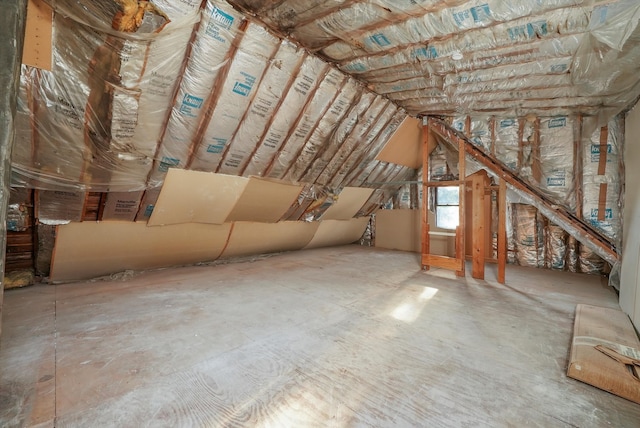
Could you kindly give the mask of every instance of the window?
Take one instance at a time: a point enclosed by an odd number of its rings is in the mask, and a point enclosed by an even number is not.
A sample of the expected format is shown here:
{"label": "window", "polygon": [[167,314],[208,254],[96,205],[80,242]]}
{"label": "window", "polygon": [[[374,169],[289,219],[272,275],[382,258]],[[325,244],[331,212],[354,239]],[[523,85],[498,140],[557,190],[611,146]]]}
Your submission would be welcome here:
{"label": "window", "polygon": [[446,229],[454,230],[459,224],[459,186],[449,186],[445,187],[436,187],[436,227]]}

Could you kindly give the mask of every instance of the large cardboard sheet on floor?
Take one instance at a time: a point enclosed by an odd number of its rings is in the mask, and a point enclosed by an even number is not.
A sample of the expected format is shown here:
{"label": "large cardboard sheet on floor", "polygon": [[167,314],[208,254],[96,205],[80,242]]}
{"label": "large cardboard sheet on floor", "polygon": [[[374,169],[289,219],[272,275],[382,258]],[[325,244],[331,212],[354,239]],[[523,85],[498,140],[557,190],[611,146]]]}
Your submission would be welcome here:
{"label": "large cardboard sheet on floor", "polygon": [[227,218],[227,222],[240,221],[247,221],[273,223],[279,221],[295,201],[302,190],[303,186],[285,183],[274,180],[255,177],[251,177],[248,182],[241,196]]}
{"label": "large cardboard sheet on floor", "polygon": [[376,222],[375,245],[376,247],[402,251],[421,252],[421,210],[399,209],[397,210],[380,210],[376,212]]}
{"label": "large cardboard sheet on floor", "polygon": [[376,159],[380,161],[401,165],[416,169],[420,168],[422,164],[422,120],[411,117],[407,117],[386,144]]}
{"label": "large cardboard sheet on floor", "polygon": [[236,222],[233,226],[228,244],[221,257],[228,258],[296,250],[304,248],[312,239],[318,227],[318,222],[285,221],[276,223]]}
{"label": "large cardboard sheet on floor", "polygon": [[346,220],[322,220],[311,242],[304,248],[307,249],[331,246],[345,245],[353,243],[361,238],[369,222],[370,217],[363,217],[359,218]]}
{"label": "large cardboard sheet on floor", "polygon": [[[603,346],[626,354],[629,348],[636,350],[628,352],[635,357],[640,364],[640,342],[628,317],[621,310],[585,305],[577,305],[573,338],[568,369],[568,376],[640,404],[640,380],[632,375],[631,365],[624,364],[598,350],[595,346]],[[635,368],[635,372],[640,374],[640,365]]]}
{"label": "large cardboard sheet on floor", "polygon": [[229,224],[218,225],[190,224],[156,227],[149,227],[143,222],[85,222],[72,223],[59,227],[54,252],[50,277],[52,281],[66,281],[87,279],[129,269],[140,270],[215,260],[219,257],[228,239],[230,228]]}
{"label": "large cardboard sheet on floor", "polygon": [[367,188],[345,187],[338,196],[338,200],[325,212],[321,219],[324,220],[348,220],[354,217],[366,202],[367,202],[374,190],[374,189]]}
{"label": "large cardboard sheet on floor", "polygon": [[167,176],[159,197],[148,223],[149,226],[168,225],[194,222],[199,223],[222,224],[226,220],[248,183],[248,178],[203,172],[174,169],[170,169]]}

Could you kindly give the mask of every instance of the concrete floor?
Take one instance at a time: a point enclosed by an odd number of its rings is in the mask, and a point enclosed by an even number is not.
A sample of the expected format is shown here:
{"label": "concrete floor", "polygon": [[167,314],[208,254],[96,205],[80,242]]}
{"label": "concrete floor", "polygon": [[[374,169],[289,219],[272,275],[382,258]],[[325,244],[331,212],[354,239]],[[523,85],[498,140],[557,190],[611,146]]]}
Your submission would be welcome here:
{"label": "concrete floor", "polygon": [[456,279],[450,271],[420,272],[415,254],[352,246],[283,254],[251,262],[161,270],[139,274],[132,278],[11,290],[5,293],[3,331],[0,352],[0,426],[115,427],[210,427],[423,426],[434,427],[523,426],[640,427],[640,406],[565,376],[575,306],[578,302],[617,308],[617,296],[596,277],[508,266],[506,287],[494,280]]}

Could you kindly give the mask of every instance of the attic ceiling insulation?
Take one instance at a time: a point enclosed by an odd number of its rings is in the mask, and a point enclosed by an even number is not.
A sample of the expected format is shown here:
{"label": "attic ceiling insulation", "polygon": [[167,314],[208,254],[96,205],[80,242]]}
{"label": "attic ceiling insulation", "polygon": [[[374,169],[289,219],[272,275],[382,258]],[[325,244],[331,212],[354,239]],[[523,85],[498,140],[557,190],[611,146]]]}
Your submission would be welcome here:
{"label": "attic ceiling insulation", "polygon": [[[317,219],[321,212],[304,212],[306,207],[326,209],[345,186],[376,188],[357,215],[369,215],[416,175],[416,169],[375,159],[407,117],[447,116],[450,124],[560,204],[581,215],[610,240],[620,240],[620,161],[596,170],[597,178],[587,177],[588,168],[577,170],[577,160],[598,163],[592,146],[605,147],[597,135],[601,127],[611,122],[608,138],[613,141],[608,162],[622,152],[621,132],[614,116],[631,106],[640,94],[640,4],[635,0],[464,1],[458,0],[306,0],[154,0],[150,2],[131,0],[45,0],[53,9],[52,69],[45,70],[23,65],[16,123],[17,135],[12,161],[12,186],[39,189],[36,215],[41,222],[80,221],[88,191],[117,195],[136,220],[149,220],[169,170],[173,168],[238,176],[258,176],[304,184],[298,207],[291,207],[289,220]],[[572,178],[584,174],[584,192]],[[603,200],[612,207],[602,219]],[[463,128],[470,115],[470,129]]]}

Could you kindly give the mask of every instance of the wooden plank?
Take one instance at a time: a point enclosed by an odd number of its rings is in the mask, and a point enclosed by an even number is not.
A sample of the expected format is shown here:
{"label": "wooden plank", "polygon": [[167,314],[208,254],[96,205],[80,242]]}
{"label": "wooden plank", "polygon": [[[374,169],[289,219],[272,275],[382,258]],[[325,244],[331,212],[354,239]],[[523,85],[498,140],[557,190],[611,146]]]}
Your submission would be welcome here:
{"label": "wooden plank", "polygon": [[[422,154],[423,154],[422,187],[421,220],[422,218],[421,251],[423,257],[429,253],[429,232],[428,207],[429,157],[429,152],[427,148],[433,137],[429,126],[423,126],[422,131],[423,149]],[[428,270],[429,266],[423,263],[422,264],[423,269]]]}
{"label": "wooden plank", "polygon": [[[576,229],[579,234],[601,250],[600,255],[610,263],[615,263],[619,258],[614,244],[591,226],[578,218],[566,209],[552,202],[537,189],[526,182],[482,151],[477,149],[470,141],[464,145],[464,150],[502,179],[515,189],[528,195],[534,203],[555,214],[560,223],[565,223]],[[445,141],[452,145],[460,138],[457,132],[438,119],[430,118],[430,126],[432,130],[442,136]]]}
{"label": "wooden plank", "polygon": [[598,171],[598,175],[604,175],[606,171],[607,158],[608,144],[608,125],[601,128],[599,143],[599,158]]}
{"label": "wooden plank", "polygon": [[[465,199],[463,195],[465,195],[465,191],[466,161],[465,142],[462,138],[458,138],[459,166],[459,178],[461,181],[459,188],[459,225],[456,230],[457,234],[456,251],[456,256],[460,263],[460,269],[456,271],[456,276],[465,277],[464,248],[465,250]],[[467,120],[468,125],[470,128],[470,120],[468,117]]]}
{"label": "wooden plank", "polygon": [[[631,366],[622,363],[599,351],[596,347],[603,345],[621,353],[625,346],[636,350],[636,358],[640,358],[640,342],[627,315],[620,310],[580,304],[576,308],[576,316],[574,326],[574,332],[567,375],[571,377],[640,404],[640,380],[633,376]],[[640,373],[640,367],[636,367],[635,371]]]}
{"label": "wooden plank", "polygon": [[540,145],[540,118],[538,117],[534,123],[534,134],[532,150],[532,173],[534,180],[538,183],[540,183],[542,178],[541,158]]}
{"label": "wooden plank", "polygon": [[446,187],[458,185],[459,185],[465,182],[461,180],[452,180],[448,181],[432,181],[426,182],[426,185],[430,187]]}
{"label": "wooden plank", "polygon": [[505,282],[505,275],[507,256],[507,244],[506,221],[506,182],[503,178],[499,180],[498,203],[498,222],[497,245],[497,251],[498,273],[497,278],[499,283],[504,284]]}
{"label": "wooden plank", "polygon": [[601,183],[599,190],[598,210],[597,219],[599,221],[604,221],[605,219],[607,200],[607,195],[608,183]]}
{"label": "wooden plank", "polygon": [[442,268],[458,272],[464,270],[464,262],[460,259],[443,256],[428,254],[424,254],[422,257],[422,265],[427,266]]}
{"label": "wooden plank", "polygon": [[472,233],[471,237],[472,243],[472,277],[476,279],[484,279],[485,245],[485,214],[484,177],[480,174],[473,176],[472,185]]}
{"label": "wooden plank", "polygon": [[401,124],[391,137],[377,156],[376,160],[405,166],[416,169],[420,168],[423,158],[423,148],[427,148],[428,153],[435,145],[434,141],[432,147],[424,143],[424,133],[421,119],[407,117]]}
{"label": "wooden plank", "polygon": [[53,15],[51,7],[43,0],[29,0],[27,7],[27,14],[25,26],[25,33],[24,46],[22,60],[23,64],[46,70],[51,70],[52,62],[52,26]]}
{"label": "wooden plank", "polygon": [[583,218],[583,164],[582,129],[582,116],[580,113],[576,119],[574,145],[574,181],[575,185],[574,185],[576,197],[576,215],[579,219]]}

